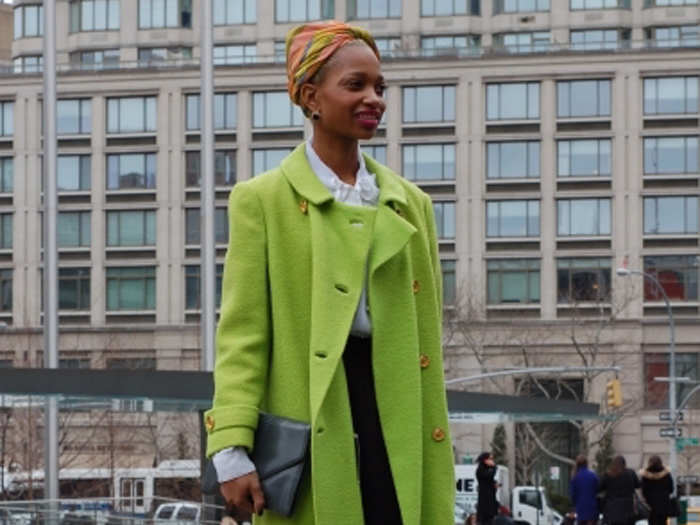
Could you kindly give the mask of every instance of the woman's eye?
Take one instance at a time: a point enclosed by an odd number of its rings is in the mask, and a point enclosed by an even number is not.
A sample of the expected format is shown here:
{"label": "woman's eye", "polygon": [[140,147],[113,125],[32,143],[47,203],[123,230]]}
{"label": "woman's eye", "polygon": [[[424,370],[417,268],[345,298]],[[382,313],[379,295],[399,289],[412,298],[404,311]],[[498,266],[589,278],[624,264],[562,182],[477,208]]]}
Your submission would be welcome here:
{"label": "woman's eye", "polygon": [[379,95],[383,95],[385,92],[387,88],[387,86],[383,84],[376,86],[376,91]]}

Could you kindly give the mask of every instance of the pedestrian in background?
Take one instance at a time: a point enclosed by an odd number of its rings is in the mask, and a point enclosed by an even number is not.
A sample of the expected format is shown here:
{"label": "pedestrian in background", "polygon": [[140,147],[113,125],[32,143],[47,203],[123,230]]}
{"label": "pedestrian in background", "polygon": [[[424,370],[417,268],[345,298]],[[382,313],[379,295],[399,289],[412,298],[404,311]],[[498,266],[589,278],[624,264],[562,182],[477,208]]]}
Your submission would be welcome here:
{"label": "pedestrian in background", "polygon": [[498,485],[495,479],[496,473],[496,465],[490,452],[484,452],[477,458],[478,466],[476,472],[476,476],[478,484],[477,517],[477,521],[478,525],[491,525],[493,519],[498,513],[499,504],[496,498],[496,490]]}
{"label": "pedestrian in background", "polygon": [[662,464],[661,458],[657,455],[653,455],[649,459],[647,468],[640,471],[642,494],[651,510],[649,520],[649,525],[664,525],[671,512],[670,505],[670,499],[674,489],[673,479],[670,470]]}
{"label": "pedestrian in background", "polygon": [[571,500],[575,507],[576,515],[576,520],[579,525],[593,525],[597,524],[599,511],[596,497],[599,490],[599,480],[596,474],[588,468],[588,459],[583,455],[578,455],[576,459],[576,468],[573,476],[570,482],[570,494]]}
{"label": "pedestrian in background", "polygon": [[626,462],[623,456],[615,456],[610,467],[603,477],[600,484],[600,490],[605,493],[603,503],[603,518],[606,525],[631,525],[635,520],[634,502],[635,490],[641,486],[635,471],[626,467]]}

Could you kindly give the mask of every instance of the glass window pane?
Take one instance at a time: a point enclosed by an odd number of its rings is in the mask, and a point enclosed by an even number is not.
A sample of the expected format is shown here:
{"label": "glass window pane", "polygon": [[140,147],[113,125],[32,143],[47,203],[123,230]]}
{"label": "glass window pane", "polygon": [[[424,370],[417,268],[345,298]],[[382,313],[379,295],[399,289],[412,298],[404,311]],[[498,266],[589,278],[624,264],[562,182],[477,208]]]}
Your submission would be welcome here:
{"label": "glass window pane", "polygon": [[58,190],[71,191],[75,191],[80,189],[80,171],[79,156],[71,156],[59,155],[57,158],[57,184]]}

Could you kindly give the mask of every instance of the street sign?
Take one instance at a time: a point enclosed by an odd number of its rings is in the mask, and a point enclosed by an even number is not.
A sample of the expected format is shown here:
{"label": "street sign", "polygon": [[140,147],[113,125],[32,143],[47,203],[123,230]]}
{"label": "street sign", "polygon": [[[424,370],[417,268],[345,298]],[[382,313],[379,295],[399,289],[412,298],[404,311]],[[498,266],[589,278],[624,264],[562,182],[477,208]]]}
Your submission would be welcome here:
{"label": "street sign", "polygon": [[685,476],[679,476],[678,479],[678,483],[683,484],[690,484],[699,483],[700,479],[698,475],[687,475]]}
{"label": "street sign", "polygon": [[676,447],[678,451],[682,451],[685,447],[694,446],[698,446],[700,440],[696,437],[688,437],[684,438],[676,438]]}
{"label": "street sign", "polygon": [[[666,422],[670,422],[671,420],[670,411],[660,411],[659,414],[659,421]],[[684,419],[684,412],[682,411],[678,411],[678,417],[677,421],[683,421]]]}
{"label": "street sign", "polygon": [[[682,428],[678,427],[665,427],[660,429],[660,437],[674,437],[678,438],[682,436]],[[675,436],[674,433],[674,429],[675,431]]]}

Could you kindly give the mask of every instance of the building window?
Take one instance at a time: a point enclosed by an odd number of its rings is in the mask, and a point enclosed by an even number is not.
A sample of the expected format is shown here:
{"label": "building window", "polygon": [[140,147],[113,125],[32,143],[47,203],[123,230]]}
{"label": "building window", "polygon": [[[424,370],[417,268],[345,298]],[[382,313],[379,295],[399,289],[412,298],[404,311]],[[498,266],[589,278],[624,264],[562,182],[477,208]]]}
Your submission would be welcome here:
{"label": "building window", "polygon": [[190,28],[192,15],[191,0],[139,0],[139,29],[163,28],[168,27],[177,27]]}
{"label": "building window", "polygon": [[348,11],[350,18],[355,19],[397,18],[401,18],[401,0],[383,0],[379,1],[371,0],[348,0]]}
{"label": "building window", "polygon": [[159,47],[157,48],[138,48],[138,61],[140,66],[147,66],[171,63],[179,63],[192,58],[192,47]]}
{"label": "building window", "polygon": [[57,134],[87,134],[91,133],[91,99],[73,99],[71,100],[61,100],[57,101]]}
{"label": "building window", "polygon": [[381,164],[386,165],[386,146],[382,145],[363,145],[361,151]]}
{"label": "building window", "polygon": [[[650,256],[644,257],[644,271],[657,279],[670,300],[685,301],[698,301],[698,255],[669,255],[667,256]],[[654,284],[645,279],[644,284],[644,301],[662,301],[663,297]]]}
{"label": "building window", "polygon": [[[655,380],[659,377],[669,377],[669,361],[670,357],[668,353],[644,353],[644,359],[646,388],[644,388],[646,395],[645,404],[646,408],[655,409],[668,409],[669,404],[668,395],[669,383]],[[700,377],[698,370],[698,353],[675,353],[675,373],[677,377],[687,377],[693,381],[689,383],[677,383],[676,400],[682,400],[689,395],[691,389],[695,387],[695,383]],[[700,408],[700,396],[694,395],[690,399],[686,408]]]}
{"label": "building window", "polygon": [[456,260],[447,260],[443,259],[441,262],[443,297],[443,305],[453,305],[456,301],[457,290],[456,267]]}
{"label": "building window", "polygon": [[688,76],[685,77],[644,78],[644,113],[648,115],[665,114],[698,114],[698,76]]}
{"label": "building window", "polygon": [[43,55],[27,55],[25,56],[17,57],[13,59],[13,69],[15,73],[35,73],[43,71]]}
{"label": "building window", "polygon": [[403,155],[403,174],[408,180],[419,181],[442,180],[455,180],[455,144],[417,144],[415,145],[403,145],[402,149]]}
{"label": "building window", "polygon": [[59,212],[57,219],[57,242],[59,247],[73,248],[78,247],[89,247],[91,243],[91,211],[76,211],[74,212]]}
{"label": "building window", "polygon": [[13,158],[9,157],[0,157],[0,193],[13,193]]}
{"label": "building window", "polygon": [[622,47],[628,47],[630,39],[630,31],[627,29],[620,30],[614,29],[591,29],[587,30],[570,30],[570,43],[573,50],[587,51],[594,50],[613,50]]}
{"label": "building window", "polygon": [[578,80],[576,81],[557,81],[557,116],[561,118],[584,117],[611,116],[611,80]]}
{"label": "building window", "polygon": [[652,27],[645,30],[647,38],[651,47],[696,47],[700,45],[699,35],[700,31],[698,25],[686,25],[686,26]]}
{"label": "building window", "polygon": [[674,6],[687,5],[698,5],[698,0],[645,0],[644,7]]}
{"label": "building window", "polygon": [[256,13],[256,0],[213,0],[212,12],[214,25],[225,25],[252,24],[256,23],[257,18]]}
{"label": "building window", "polygon": [[26,37],[37,37],[43,35],[43,5],[25,4],[14,8],[14,39]]}
{"label": "building window", "polygon": [[7,312],[12,312],[12,291],[13,285],[12,281],[13,273],[13,269],[0,269],[0,311]]}
{"label": "building window", "polygon": [[113,190],[136,189],[154,189],[156,186],[156,153],[134,153],[132,154],[111,154],[107,155],[107,190]]}
{"label": "building window", "polygon": [[550,31],[537,31],[535,32],[504,33],[494,34],[494,44],[495,46],[506,50],[511,53],[522,53],[545,52],[549,50],[551,41]]}
{"label": "building window", "polygon": [[287,91],[270,91],[268,92],[257,92],[253,93],[253,128],[260,128],[287,127],[299,127],[303,125],[303,115],[299,107],[291,103]]}
{"label": "building window", "polygon": [[445,35],[441,36],[435,36],[421,37],[421,56],[458,55],[463,55],[466,49],[467,54],[477,52],[480,46],[480,36],[476,35]]}
{"label": "building window", "polygon": [[557,199],[557,213],[558,217],[557,230],[557,236],[607,236],[611,234],[611,200],[607,198],[598,198],[594,199]]}
{"label": "building window", "polygon": [[455,202],[443,201],[445,202],[433,202],[433,209],[436,223],[437,235],[440,240],[453,240],[455,236],[456,215],[455,214]]}
{"label": "building window", "polygon": [[[185,268],[185,293],[186,309],[191,310],[197,310],[201,308],[201,266],[197,265],[187,265]],[[215,302],[217,309],[221,303],[221,294],[223,270],[223,264],[216,264],[215,293]]]}
{"label": "building window", "polygon": [[277,23],[300,22],[334,18],[334,4],[333,0],[275,0],[275,20]]}
{"label": "building window", "polygon": [[570,0],[570,9],[573,10],[611,9],[622,8],[630,8],[630,0]]}
{"label": "building window", "polygon": [[507,304],[511,303],[526,304],[540,303],[540,261],[536,259],[495,259],[487,261],[487,282],[488,304]]}
{"label": "building window", "polygon": [[91,364],[90,359],[88,358],[59,358],[59,368],[66,369],[89,369]]}
{"label": "building window", "polygon": [[540,141],[510,141],[508,142],[488,142],[486,147],[487,157],[487,178],[492,179],[505,178],[509,179],[522,178],[540,178]]}
{"label": "building window", "polygon": [[480,0],[421,0],[421,16],[425,17],[440,16],[469,15],[480,15]]}
{"label": "building window", "polygon": [[455,118],[455,86],[422,86],[418,87],[403,87],[403,123],[429,122],[454,122]]}
{"label": "building window", "polygon": [[10,101],[0,101],[0,136],[13,136],[13,124],[14,106],[14,102]]}
{"label": "building window", "polygon": [[107,98],[107,133],[125,133],[154,132],[156,129],[156,96],[150,96],[146,97]]}
{"label": "building window", "polygon": [[[375,38],[375,43],[382,57],[390,57],[394,56],[399,55],[402,48],[402,43],[400,37],[382,37],[378,38]],[[282,52],[283,62],[286,57],[284,51]]]}
{"label": "building window", "polygon": [[559,177],[611,177],[611,139],[578,139],[574,140],[557,140],[557,173]]}
{"label": "building window", "polygon": [[648,137],[644,139],[644,173],[653,175],[666,174],[695,174],[699,173],[698,164],[698,136],[687,136],[685,137]]}
{"label": "building window", "polygon": [[258,175],[279,166],[282,160],[292,152],[292,148],[259,148],[252,151],[252,160],[253,176]]}
{"label": "building window", "polygon": [[90,310],[91,305],[90,294],[90,267],[85,268],[59,268],[58,273],[58,298],[60,310]]}
{"label": "building window", "polygon": [[257,48],[256,44],[237,44],[235,45],[215,45],[213,52],[213,61],[214,65],[235,65],[251,63],[255,63],[257,55]]}
{"label": "building window", "polygon": [[12,249],[13,245],[13,213],[0,213],[0,249]]}
{"label": "building window", "polygon": [[558,303],[570,303],[606,300],[609,296],[611,279],[610,258],[559,258],[557,262],[558,296]]}
{"label": "building window", "polygon": [[[286,41],[274,41],[274,63],[280,63],[284,64],[286,61]],[[376,39],[375,42],[376,44]]]}
{"label": "building window", "polygon": [[[216,186],[232,186],[236,181],[236,150],[216,150],[214,156],[214,178]],[[191,188],[200,187],[201,183],[201,160],[200,151],[188,151],[185,153],[186,167],[186,187]]]}
{"label": "building window", "polygon": [[549,11],[550,7],[550,0],[494,0],[494,14],[507,13],[540,12]]}
{"label": "building window", "polygon": [[156,242],[156,210],[123,210],[121,211],[107,211],[107,246],[154,246]]}
{"label": "building window", "polygon": [[70,54],[70,59],[71,65],[75,68],[93,70],[118,68],[120,60],[120,53],[119,49],[108,49],[104,50],[98,50],[75,52]]}
{"label": "building window", "polygon": [[138,357],[136,358],[110,358],[106,359],[106,368],[114,370],[134,370],[138,369],[145,370],[156,370],[156,359],[147,357]]}
{"label": "building window", "polygon": [[488,84],[486,88],[487,108],[487,120],[522,120],[539,119],[540,114],[539,91],[539,82],[528,82],[526,83],[510,83]]}
{"label": "building window", "polygon": [[537,237],[540,233],[540,204],[538,200],[503,200],[501,201],[490,201],[486,203],[487,223],[487,237],[493,238],[500,237]]}
{"label": "building window", "polygon": [[93,31],[117,30],[120,29],[120,0],[72,0],[70,3],[70,32]]}
{"label": "building window", "polygon": [[644,197],[644,234],[698,234],[698,196],[665,196],[663,197]]}
{"label": "building window", "polygon": [[[185,212],[186,228],[185,226],[186,237],[185,241],[186,245],[198,245],[201,243],[200,226],[200,208],[186,208]],[[226,244],[228,241],[228,217],[226,208],[216,208],[214,213],[215,225],[215,242],[218,244]]]}
{"label": "building window", "polygon": [[[237,117],[237,97],[236,93],[216,93],[214,96],[214,129],[236,129]],[[200,97],[199,94],[190,94],[186,96],[186,128],[188,131],[193,130],[199,130],[201,125],[200,121],[201,117]]]}
{"label": "building window", "polygon": [[154,310],[156,306],[156,284],[155,267],[140,267],[110,267],[106,269],[107,297],[107,310]]}

